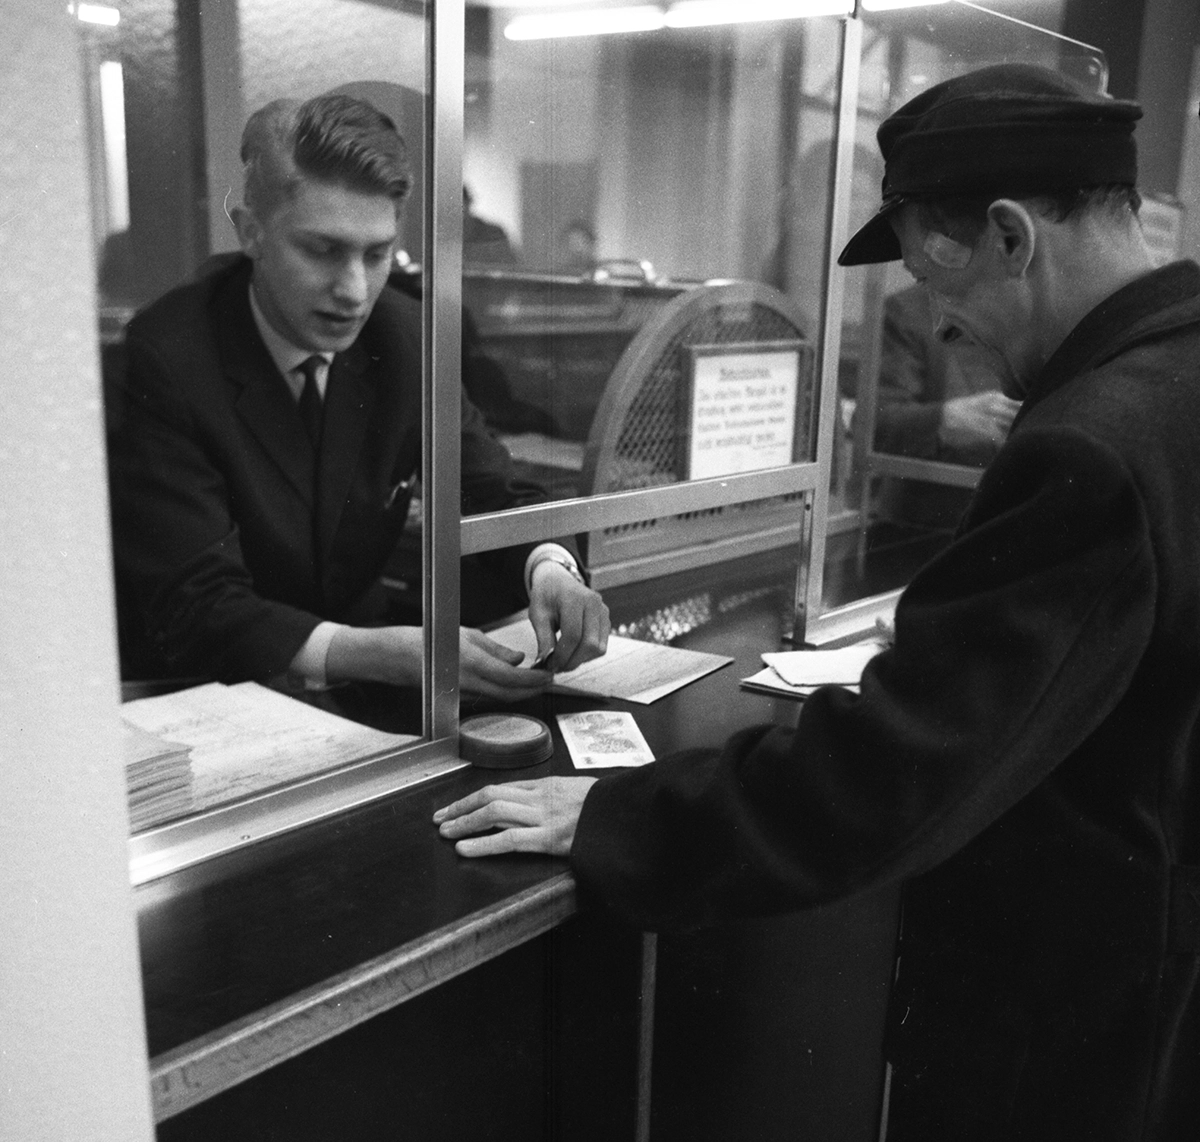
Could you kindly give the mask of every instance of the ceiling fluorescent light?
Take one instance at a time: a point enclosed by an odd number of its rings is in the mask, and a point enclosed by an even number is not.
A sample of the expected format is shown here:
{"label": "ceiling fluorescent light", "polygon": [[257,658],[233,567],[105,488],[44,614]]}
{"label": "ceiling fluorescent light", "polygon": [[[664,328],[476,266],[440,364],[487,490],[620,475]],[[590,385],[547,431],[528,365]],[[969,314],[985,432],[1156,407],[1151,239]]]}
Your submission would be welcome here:
{"label": "ceiling fluorescent light", "polygon": [[880,11],[936,5],[948,2],[948,0],[862,0],[863,10],[872,11]]}
{"label": "ceiling fluorescent light", "polygon": [[665,15],[662,8],[651,4],[630,7],[578,10],[516,17],[504,29],[504,36],[510,40],[524,40],[609,34],[658,30],[665,26]]}
{"label": "ceiling fluorescent light", "polygon": [[120,18],[120,13],[118,9],[111,7],[84,3],[80,3],[75,8],[75,14],[80,21],[107,26],[118,26]]}
{"label": "ceiling fluorescent light", "polygon": [[666,16],[666,25],[673,28],[696,27],[724,24],[782,20],[827,15],[850,15],[853,10],[853,0],[680,0],[669,7]]}

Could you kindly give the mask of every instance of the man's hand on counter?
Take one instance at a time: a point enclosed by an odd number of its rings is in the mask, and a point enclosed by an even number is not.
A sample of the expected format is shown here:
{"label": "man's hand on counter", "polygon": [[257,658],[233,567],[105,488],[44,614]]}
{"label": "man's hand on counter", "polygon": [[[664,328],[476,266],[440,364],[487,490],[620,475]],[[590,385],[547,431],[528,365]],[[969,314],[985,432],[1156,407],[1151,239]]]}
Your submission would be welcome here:
{"label": "man's hand on counter", "polygon": [[[433,819],[443,837],[456,841],[455,850],[462,856],[475,857],[517,852],[544,853],[560,856],[569,855],[584,800],[596,779],[585,777],[551,777],[489,786],[435,812]],[[487,831],[485,836],[472,835]]]}

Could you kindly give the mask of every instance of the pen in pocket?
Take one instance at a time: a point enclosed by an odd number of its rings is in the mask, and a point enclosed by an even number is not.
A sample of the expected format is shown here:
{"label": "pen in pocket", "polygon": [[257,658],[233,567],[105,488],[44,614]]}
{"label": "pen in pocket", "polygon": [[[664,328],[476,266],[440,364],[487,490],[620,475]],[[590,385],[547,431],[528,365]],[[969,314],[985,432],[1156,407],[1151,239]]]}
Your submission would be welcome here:
{"label": "pen in pocket", "polygon": [[392,487],[384,503],[384,510],[390,510],[401,492],[406,492],[412,487],[415,482],[415,475],[399,482]]}

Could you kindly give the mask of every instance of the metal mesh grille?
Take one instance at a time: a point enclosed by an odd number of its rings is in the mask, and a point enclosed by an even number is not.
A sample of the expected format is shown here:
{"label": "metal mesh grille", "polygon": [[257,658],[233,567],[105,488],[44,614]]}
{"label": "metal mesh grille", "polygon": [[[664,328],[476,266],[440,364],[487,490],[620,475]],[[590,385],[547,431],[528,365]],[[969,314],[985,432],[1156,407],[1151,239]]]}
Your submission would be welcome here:
{"label": "metal mesh grille", "polygon": [[[617,491],[677,483],[683,469],[687,443],[681,432],[687,356],[685,350],[688,346],[795,340],[803,335],[776,310],[756,302],[719,305],[705,310],[666,344],[633,401],[619,433],[615,455],[605,475],[602,491]],[[800,395],[797,417],[797,439],[811,441],[813,376],[801,377],[806,388]]]}
{"label": "metal mesh grille", "polygon": [[782,630],[789,630],[793,620],[792,601],[776,584],[723,594],[718,591],[704,591],[615,626],[614,632],[623,637],[662,644],[666,644],[712,622],[715,616],[727,614],[739,608],[778,595],[778,607]]}

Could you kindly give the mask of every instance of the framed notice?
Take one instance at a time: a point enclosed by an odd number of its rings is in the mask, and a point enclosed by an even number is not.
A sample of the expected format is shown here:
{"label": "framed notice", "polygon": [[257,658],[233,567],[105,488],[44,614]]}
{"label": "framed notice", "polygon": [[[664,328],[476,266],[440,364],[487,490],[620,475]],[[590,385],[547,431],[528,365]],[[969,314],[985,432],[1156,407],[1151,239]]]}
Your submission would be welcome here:
{"label": "framed notice", "polygon": [[790,341],[747,344],[730,344],[690,347],[683,430],[685,439],[686,478],[693,479],[737,474],[793,463],[796,449],[797,404],[800,392],[802,343]]}

